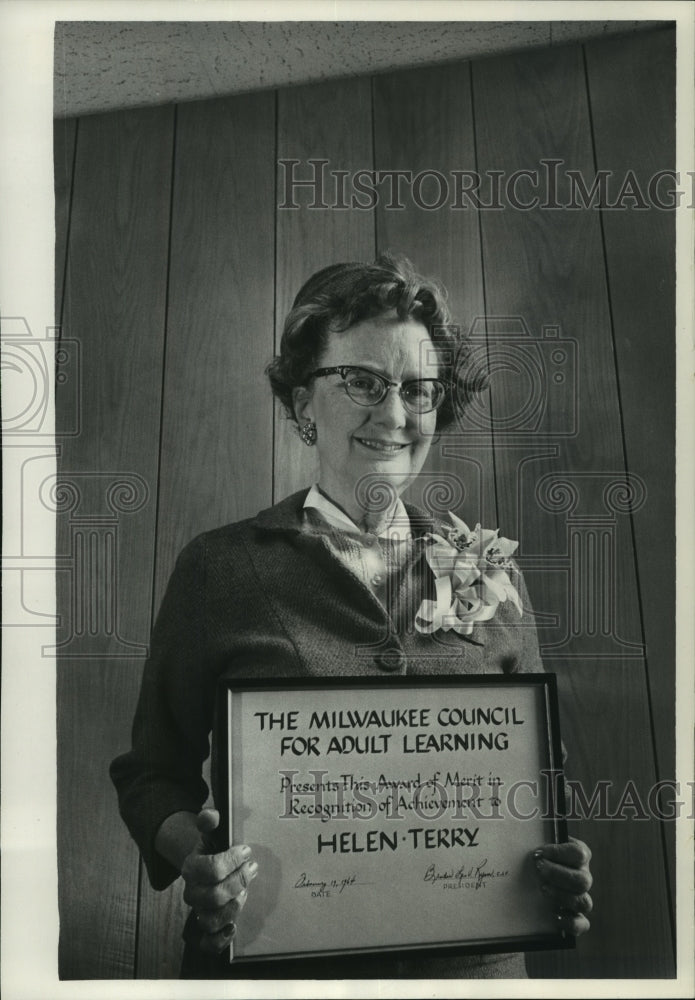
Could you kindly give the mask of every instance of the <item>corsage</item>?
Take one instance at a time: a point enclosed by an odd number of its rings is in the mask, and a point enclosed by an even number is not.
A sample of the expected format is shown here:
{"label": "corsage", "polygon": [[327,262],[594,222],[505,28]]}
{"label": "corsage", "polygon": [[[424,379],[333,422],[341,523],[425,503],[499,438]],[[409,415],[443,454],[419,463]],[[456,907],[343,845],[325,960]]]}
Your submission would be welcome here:
{"label": "corsage", "polygon": [[452,523],[442,525],[440,532],[426,535],[426,558],[435,578],[436,600],[424,600],[415,617],[415,628],[425,635],[440,630],[451,630],[468,637],[477,623],[488,621],[493,618],[500,603],[510,600],[522,616],[522,607],[518,592],[513,585],[507,572],[512,566],[511,558],[519,543],[499,536],[499,531],[482,528],[478,523],[473,531],[461,519],[450,513]]}

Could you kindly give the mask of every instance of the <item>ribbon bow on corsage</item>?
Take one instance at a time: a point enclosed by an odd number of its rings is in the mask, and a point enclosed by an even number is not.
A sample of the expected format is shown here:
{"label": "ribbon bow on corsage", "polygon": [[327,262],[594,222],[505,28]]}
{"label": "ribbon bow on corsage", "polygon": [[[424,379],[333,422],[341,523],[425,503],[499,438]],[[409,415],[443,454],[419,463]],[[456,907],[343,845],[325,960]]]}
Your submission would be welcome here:
{"label": "ribbon bow on corsage", "polygon": [[470,636],[475,624],[493,619],[499,604],[508,600],[514,603],[521,617],[522,609],[520,598],[507,573],[512,566],[511,557],[519,543],[500,536],[498,530],[483,529],[478,523],[472,532],[461,519],[450,513],[452,524],[442,526],[439,533],[427,535],[426,559],[435,576],[436,600],[423,600],[415,619],[415,627],[420,633],[428,634],[441,629],[445,631],[452,630],[464,636]]}

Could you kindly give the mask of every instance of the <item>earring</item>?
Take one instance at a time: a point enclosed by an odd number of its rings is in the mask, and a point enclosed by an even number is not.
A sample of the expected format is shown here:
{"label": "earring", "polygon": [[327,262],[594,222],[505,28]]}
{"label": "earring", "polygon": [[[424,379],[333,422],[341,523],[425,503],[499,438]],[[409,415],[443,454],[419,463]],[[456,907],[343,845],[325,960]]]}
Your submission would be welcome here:
{"label": "earring", "polygon": [[317,438],[317,430],[316,425],[313,421],[309,421],[300,428],[299,433],[302,440],[307,446],[311,446],[315,445]]}

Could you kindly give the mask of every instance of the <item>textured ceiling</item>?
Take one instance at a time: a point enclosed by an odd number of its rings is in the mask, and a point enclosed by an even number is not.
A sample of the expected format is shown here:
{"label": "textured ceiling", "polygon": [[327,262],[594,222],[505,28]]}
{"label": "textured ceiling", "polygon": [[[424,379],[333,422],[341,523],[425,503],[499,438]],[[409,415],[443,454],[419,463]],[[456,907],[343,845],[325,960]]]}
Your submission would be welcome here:
{"label": "textured ceiling", "polygon": [[433,63],[590,38],[655,26],[658,22],[633,21],[479,22],[284,21],[278,22],[73,22],[57,22],[55,37],[55,115],[61,117],[146,105],[186,101],[285,85]]}

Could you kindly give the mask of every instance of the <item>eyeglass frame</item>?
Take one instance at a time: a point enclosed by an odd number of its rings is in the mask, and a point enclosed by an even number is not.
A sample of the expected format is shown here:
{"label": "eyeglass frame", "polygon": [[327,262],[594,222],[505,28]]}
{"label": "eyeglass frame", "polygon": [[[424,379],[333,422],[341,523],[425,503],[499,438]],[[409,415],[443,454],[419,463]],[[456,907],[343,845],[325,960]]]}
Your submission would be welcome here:
{"label": "eyeglass frame", "polygon": [[[337,374],[345,381],[345,373],[351,371],[364,371],[375,377],[382,383],[383,393],[380,399],[375,402],[361,402],[353,398],[345,385],[346,392],[352,401],[361,406],[376,406],[381,404],[387,396],[390,388],[398,388],[401,401],[409,412],[421,415],[432,412],[436,412],[444,402],[447,389],[451,388],[452,383],[439,377],[407,379],[401,382],[394,382],[381,373],[363,365],[344,365],[317,369],[308,375],[308,379]],[[441,385],[444,391],[438,403],[434,406],[427,410],[421,410],[413,409],[403,397],[402,389],[405,385],[422,382],[433,382]]]}

